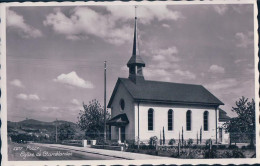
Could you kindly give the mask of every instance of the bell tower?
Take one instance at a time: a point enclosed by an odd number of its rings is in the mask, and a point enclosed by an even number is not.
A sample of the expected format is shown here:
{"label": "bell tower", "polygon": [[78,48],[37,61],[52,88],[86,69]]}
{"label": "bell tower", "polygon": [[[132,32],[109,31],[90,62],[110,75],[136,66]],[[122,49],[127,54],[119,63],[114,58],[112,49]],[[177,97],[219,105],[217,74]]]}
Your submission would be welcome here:
{"label": "bell tower", "polygon": [[127,77],[135,83],[137,83],[141,81],[144,81],[144,78],[142,68],[145,67],[145,64],[140,55],[139,49],[138,47],[138,43],[137,26],[136,8],[135,6],[135,22],[134,31],[133,48],[132,55],[127,64],[127,66],[129,69],[129,77]]}

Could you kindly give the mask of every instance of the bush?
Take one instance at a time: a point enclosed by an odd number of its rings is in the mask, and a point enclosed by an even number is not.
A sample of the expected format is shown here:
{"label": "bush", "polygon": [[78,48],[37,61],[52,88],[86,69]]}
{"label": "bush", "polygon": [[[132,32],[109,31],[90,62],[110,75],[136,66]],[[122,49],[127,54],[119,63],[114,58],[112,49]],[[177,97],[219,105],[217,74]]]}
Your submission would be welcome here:
{"label": "bush", "polygon": [[174,138],[170,139],[170,140],[168,144],[170,145],[174,145],[176,142]]}
{"label": "bush", "polygon": [[236,149],[239,148],[235,145],[231,145],[227,148],[232,149]]}
{"label": "bush", "polygon": [[108,145],[108,142],[106,142],[105,143],[104,138],[97,138],[96,143],[98,145]]}
{"label": "bush", "polygon": [[189,138],[188,143],[188,145],[192,145],[193,143],[193,139]]}
{"label": "bush", "polygon": [[253,145],[249,145],[245,147],[248,149],[255,149],[255,146]]}
{"label": "bush", "polygon": [[234,149],[233,151],[232,149],[232,158],[245,158],[244,154],[239,150],[238,149]]}
{"label": "bush", "polygon": [[241,150],[237,149],[233,149],[232,151],[230,150],[226,150],[219,155],[218,158],[245,158],[245,157]]}
{"label": "bush", "polygon": [[221,149],[226,149],[226,145],[218,145],[218,147],[216,148]]}
{"label": "bush", "polygon": [[152,136],[154,137],[150,137],[149,141],[149,145],[152,146],[156,147],[155,146],[157,145],[158,139],[156,136]]}
{"label": "bush", "polygon": [[216,149],[212,149],[211,151],[207,150],[206,149],[204,155],[205,157],[206,158],[219,158],[217,153]]}

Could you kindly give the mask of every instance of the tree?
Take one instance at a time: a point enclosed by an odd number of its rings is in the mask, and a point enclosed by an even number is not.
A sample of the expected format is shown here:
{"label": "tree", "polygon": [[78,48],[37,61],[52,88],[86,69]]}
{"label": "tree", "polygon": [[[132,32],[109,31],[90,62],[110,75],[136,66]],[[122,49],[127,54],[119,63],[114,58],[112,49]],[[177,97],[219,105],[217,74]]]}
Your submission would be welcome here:
{"label": "tree", "polygon": [[198,131],[197,133],[197,144],[199,144]]}
{"label": "tree", "polygon": [[59,140],[66,140],[73,139],[75,134],[75,129],[68,123],[63,123],[65,124],[61,124],[59,127],[58,132],[58,136]]}
{"label": "tree", "polygon": [[163,145],[165,145],[165,137],[164,126],[163,127]]}
{"label": "tree", "polygon": [[[101,138],[104,136],[104,113],[103,109],[100,104],[95,98],[94,100],[90,101],[88,105],[83,104],[84,111],[81,110],[79,114],[78,121],[77,123],[81,130],[84,131],[85,131],[85,136],[88,138],[94,139]],[[108,121],[110,117],[110,115],[106,110],[106,121]]]}
{"label": "tree", "polygon": [[182,138],[182,147],[184,144],[184,140],[183,129],[183,125],[182,128],[182,135],[181,140]]}
{"label": "tree", "polygon": [[200,145],[202,142],[202,126],[200,129]]}
{"label": "tree", "polygon": [[160,131],[160,141],[159,139],[160,145],[162,145],[161,133],[161,129]]}
{"label": "tree", "polygon": [[238,135],[243,135],[245,134],[250,140],[250,145],[253,145],[253,141],[255,137],[255,100],[254,102],[253,98],[251,102],[248,101],[248,98],[245,98],[243,95],[242,98],[239,99],[239,101],[236,101],[236,106],[234,107],[232,107],[232,111],[237,113],[238,116],[234,118],[232,118],[227,122],[224,125],[225,129],[229,132],[231,137],[230,139],[230,141],[232,137],[235,138],[239,138]]}

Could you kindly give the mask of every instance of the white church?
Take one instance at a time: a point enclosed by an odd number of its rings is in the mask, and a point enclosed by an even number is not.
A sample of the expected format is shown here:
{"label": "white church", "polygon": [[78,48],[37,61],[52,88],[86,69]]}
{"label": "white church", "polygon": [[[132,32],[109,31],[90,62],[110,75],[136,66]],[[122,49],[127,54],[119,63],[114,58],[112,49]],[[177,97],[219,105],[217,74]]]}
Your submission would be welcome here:
{"label": "white church", "polygon": [[120,142],[129,141],[139,141],[147,144],[151,136],[155,136],[159,139],[164,127],[166,144],[170,139],[174,138],[178,142],[179,138],[183,131],[184,140],[192,139],[195,144],[201,129],[202,131],[202,143],[209,139],[213,140],[213,143],[225,144],[229,142],[229,134],[222,129],[222,125],[230,118],[225,114],[227,113],[218,107],[225,104],[223,103],[205,88],[201,85],[187,84],[153,81],[145,80],[142,69],[145,67],[145,63],[140,56],[138,48],[137,29],[137,19],[135,16],[135,24],[132,56],[126,65],[129,69],[129,78],[118,78],[107,108],[111,108],[111,119],[106,123],[109,127],[109,136],[111,140],[116,140]]}

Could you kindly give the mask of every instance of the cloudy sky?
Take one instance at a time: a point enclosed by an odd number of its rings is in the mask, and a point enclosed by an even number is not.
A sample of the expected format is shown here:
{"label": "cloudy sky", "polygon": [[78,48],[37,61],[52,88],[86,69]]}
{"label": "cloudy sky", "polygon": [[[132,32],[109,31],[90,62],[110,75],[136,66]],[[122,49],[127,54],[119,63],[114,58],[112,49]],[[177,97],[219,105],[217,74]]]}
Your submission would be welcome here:
{"label": "cloudy sky", "polygon": [[[83,102],[87,103],[93,99],[98,99],[103,106],[103,70],[104,60],[107,60],[107,96],[109,100],[118,77],[128,77],[126,64],[131,56],[134,24],[134,6],[100,6],[66,7],[10,7],[7,11],[7,60],[8,120],[17,121],[23,120],[27,117],[45,121],[52,121],[56,118],[75,122]],[[183,83],[201,84],[226,104],[222,107],[231,116],[236,115],[230,111],[239,97],[244,96],[254,98],[254,71],[253,22],[253,5],[176,5],[160,6],[138,6],[138,23],[139,43],[141,55],[146,64],[144,71],[145,79]]]}

